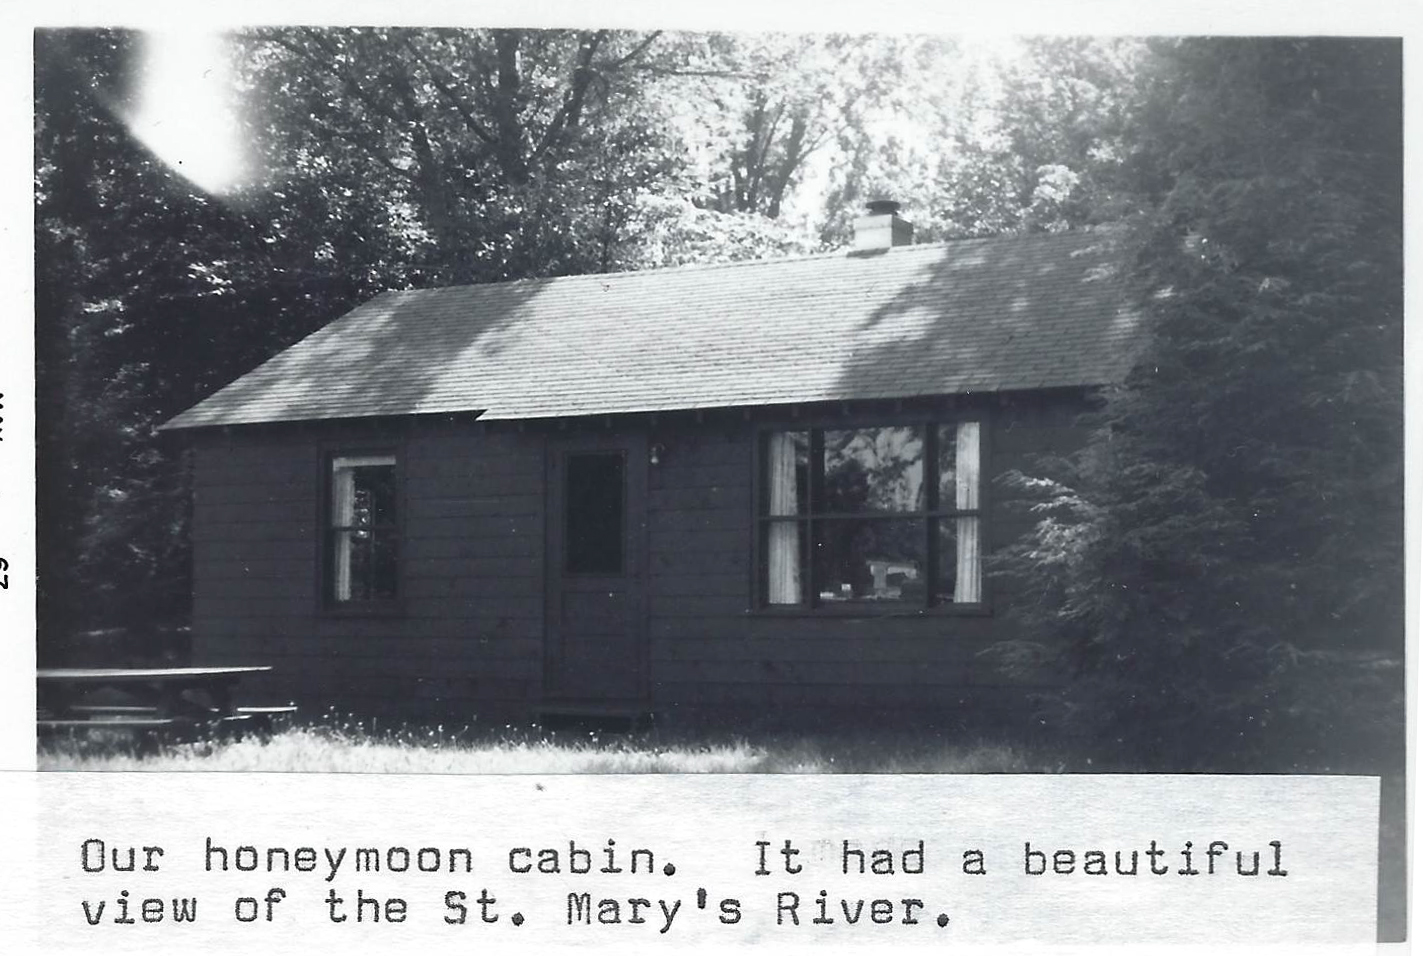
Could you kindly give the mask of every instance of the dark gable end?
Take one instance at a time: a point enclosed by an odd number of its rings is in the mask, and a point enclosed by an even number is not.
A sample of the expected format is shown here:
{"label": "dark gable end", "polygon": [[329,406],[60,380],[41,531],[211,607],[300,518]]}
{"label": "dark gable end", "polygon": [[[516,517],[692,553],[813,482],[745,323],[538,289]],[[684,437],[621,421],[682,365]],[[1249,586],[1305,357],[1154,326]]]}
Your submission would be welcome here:
{"label": "dark gable end", "polygon": [[387,293],[365,303],[168,422],[167,429],[271,422],[478,411],[487,421],[1089,386],[1119,381],[1129,366],[1140,320],[1105,267],[1108,236],[1097,232],[968,240],[797,258]]}

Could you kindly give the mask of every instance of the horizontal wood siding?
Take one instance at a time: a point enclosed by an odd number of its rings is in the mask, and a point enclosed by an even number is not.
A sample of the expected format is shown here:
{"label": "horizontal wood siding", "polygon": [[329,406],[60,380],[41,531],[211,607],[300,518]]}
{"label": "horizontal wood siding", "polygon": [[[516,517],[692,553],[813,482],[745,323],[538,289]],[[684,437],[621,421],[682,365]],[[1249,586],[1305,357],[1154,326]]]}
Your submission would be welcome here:
{"label": "horizontal wood siding", "polygon": [[[896,616],[840,616],[768,612],[755,607],[752,567],[754,443],[764,420],[657,432],[652,439],[666,447],[661,464],[653,469],[649,504],[651,673],[654,703],[659,710],[745,711],[780,714],[797,708],[823,712],[825,708],[1016,708],[1037,686],[1003,676],[981,652],[997,642],[1019,636],[1006,613],[1012,598],[1011,583],[991,582],[991,612],[983,615],[911,614]],[[1030,527],[1031,516],[1010,504],[1007,491],[992,478],[1013,468],[1029,468],[1033,454],[1071,451],[1081,439],[1072,422],[1081,405],[1031,398],[1024,401],[984,406],[990,425],[987,481],[989,549],[1002,547]]]}
{"label": "horizontal wood siding", "polygon": [[[196,449],[194,517],[194,646],[196,659],[206,664],[263,663],[277,668],[269,680],[243,689],[254,697],[297,700],[306,712],[427,713],[450,721],[525,710],[540,694],[542,649],[543,440],[536,434],[490,431],[477,424],[416,423],[399,433],[349,425],[238,432],[200,440]],[[323,609],[319,574],[323,469],[327,454],[374,447],[398,448],[402,496],[402,600],[398,613],[358,616]]]}
{"label": "horizontal wood siding", "polygon": [[[545,442],[541,428],[416,420],[394,431],[340,424],[241,431],[197,440],[194,510],[195,652],[202,664],[275,664],[264,696],[295,699],[306,708],[428,713],[449,721],[534,708],[541,698],[544,640]],[[649,439],[660,461],[647,472],[647,619],[651,704],[660,711],[824,712],[824,708],[982,708],[1019,700],[1033,687],[1007,680],[981,652],[1017,635],[1009,618],[1012,584],[990,581],[991,613],[970,615],[843,616],[769,613],[753,606],[754,444],[765,413],[749,416],[668,417],[650,425]],[[398,448],[401,486],[401,607],[386,615],[354,616],[325,610],[320,602],[323,461],[331,452]],[[1029,527],[1031,519],[992,478],[1012,468],[1028,468],[1037,453],[1071,451],[1082,439],[1072,424],[1078,405],[1040,397],[983,407],[989,423],[986,478],[988,550],[1003,546]]]}

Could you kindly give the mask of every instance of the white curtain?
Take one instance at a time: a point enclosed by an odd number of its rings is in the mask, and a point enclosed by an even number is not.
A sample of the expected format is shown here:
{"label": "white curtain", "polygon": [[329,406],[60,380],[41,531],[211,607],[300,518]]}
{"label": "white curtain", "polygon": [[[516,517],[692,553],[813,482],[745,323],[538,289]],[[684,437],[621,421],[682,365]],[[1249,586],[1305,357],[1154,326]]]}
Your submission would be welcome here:
{"label": "white curtain", "polygon": [[[338,459],[333,462],[332,491],[331,495],[332,507],[332,528],[348,528],[354,523],[354,470]],[[338,601],[346,601],[351,599],[351,536],[349,531],[338,531],[335,536],[333,559],[333,597]]]}
{"label": "white curtain", "polygon": [[[979,515],[956,517],[957,560],[954,602],[959,603],[976,603],[982,601],[982,579],[980,534],[981,524]],[[978,422],[962,422],[957,427],[955,458],[955,508],[961,510],[979,510],[980,460],[980,426]]]}
{"label": "white curtain", "polygon": [[[801,577],[798,521],[771,521],[769,525],[768,564],[768,599],[770,604],[798,604],[801,599]],[[796,472],[797,452],[794,433],[778,432],[770,435],[768,445],[769,515],[784,516],[797,514]]]}

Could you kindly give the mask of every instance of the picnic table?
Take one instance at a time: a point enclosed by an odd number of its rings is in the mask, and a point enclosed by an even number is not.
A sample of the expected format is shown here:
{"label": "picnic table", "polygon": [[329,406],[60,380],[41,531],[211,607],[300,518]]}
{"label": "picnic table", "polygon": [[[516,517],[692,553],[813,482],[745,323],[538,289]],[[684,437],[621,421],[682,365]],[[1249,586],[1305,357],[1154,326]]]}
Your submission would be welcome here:
{"label": "picnic table", "polygon": [[41,730],[77,729],[126,729],[142,731],[169,729],[219,729],[241,725],[263,730],[269,729],[271,717],[295,712],[295,706],[260,707],[236,706],[233,691],[245,676],[270,672],[272,666],[240,666],[234,667],[88,668],[50,668],[37,670],[37,727]]}

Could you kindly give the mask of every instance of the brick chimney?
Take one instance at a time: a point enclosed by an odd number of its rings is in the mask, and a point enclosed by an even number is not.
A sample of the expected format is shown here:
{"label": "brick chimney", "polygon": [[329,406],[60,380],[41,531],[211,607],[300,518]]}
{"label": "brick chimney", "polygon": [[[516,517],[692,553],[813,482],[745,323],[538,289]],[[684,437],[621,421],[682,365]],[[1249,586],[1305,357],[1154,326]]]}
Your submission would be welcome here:
{"label": "brick chimney", "polygon": [[880,199],[866,203],[866,214],[854,219],[854,251],[884,249],[912,244],[913,240],[913,224],[897,215],[901,205],[894,200]]}

